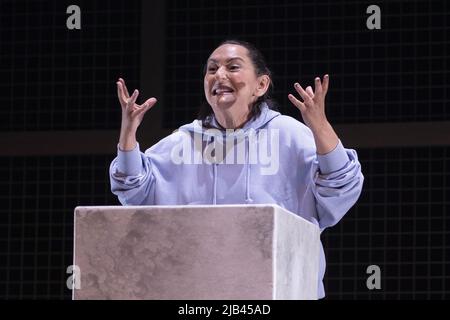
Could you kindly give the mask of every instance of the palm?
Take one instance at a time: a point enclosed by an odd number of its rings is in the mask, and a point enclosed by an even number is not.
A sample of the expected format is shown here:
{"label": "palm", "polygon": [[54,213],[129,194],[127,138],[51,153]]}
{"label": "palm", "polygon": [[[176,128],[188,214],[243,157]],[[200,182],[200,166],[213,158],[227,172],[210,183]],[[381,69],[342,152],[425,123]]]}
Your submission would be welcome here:
{"label": "palm", "polygon": [[120,77],[117,83],[118,96],[119,100],[122,110],[122,121],[125,126],[135,129],[139,126],[142,121],[145,114],[157,101],[155,98],[150,98],[140,105],[135,102],[139,94],[138,90],[134,90],[133,94],[130,96],[124,80]]}
{"label": "palm", "polygon": [[326,121],[325,108],[325,98],[328,90],[329,82],[329,78],[327,74],[324,77],[323,84],[318,76],[315,80],[315,92],[310,85],[304,90],[299,83],[294,83],[295,90],[299,93],[303,100],[303,102],[297,99],[294,95],[290,94],[288,96],[289,100],[299,109],[301,113],[306,125],[312,129],[319,127]]}

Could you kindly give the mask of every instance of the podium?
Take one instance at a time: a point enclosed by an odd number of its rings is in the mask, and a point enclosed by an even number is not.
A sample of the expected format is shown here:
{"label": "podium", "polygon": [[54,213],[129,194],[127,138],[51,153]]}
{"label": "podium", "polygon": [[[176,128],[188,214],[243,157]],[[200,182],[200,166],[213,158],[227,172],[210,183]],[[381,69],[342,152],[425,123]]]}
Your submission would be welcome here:
{"label": "podium", "polygon": [[79,288],[73,289],[73,300],[95,299],[133,299],[232,300],[317,299],[320,234],[318,227],[302,218],[276,205],[223,205],[209,206],[198,205],[194,206],[96,206],[76,207],[74,214],[74,265],[79,268]]}

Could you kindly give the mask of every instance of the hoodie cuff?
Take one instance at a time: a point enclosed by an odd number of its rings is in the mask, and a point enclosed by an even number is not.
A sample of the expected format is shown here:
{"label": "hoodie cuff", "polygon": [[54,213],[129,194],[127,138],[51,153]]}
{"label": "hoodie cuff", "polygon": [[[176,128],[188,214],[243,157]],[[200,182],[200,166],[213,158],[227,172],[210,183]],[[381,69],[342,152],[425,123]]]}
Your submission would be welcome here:
{"label": "hoodie cuff", "polygon": [[139,143],[137,143],[135,149],[128,151],[122,151],[119,147],[119,143],[117,146],[117,154],[118,152],[117,161],[117,169],[122,173],[128,176],[136,176],[141,172],[142,164],[141,154],[140,150]]}
{"label": "hoodie cuff", "polygon": [[321,174],[328,174],[339,170],[343,168],[350,160],[345,149],[342,144],[340,139],[335,149],[324,155],[317,155],[320,170]]}

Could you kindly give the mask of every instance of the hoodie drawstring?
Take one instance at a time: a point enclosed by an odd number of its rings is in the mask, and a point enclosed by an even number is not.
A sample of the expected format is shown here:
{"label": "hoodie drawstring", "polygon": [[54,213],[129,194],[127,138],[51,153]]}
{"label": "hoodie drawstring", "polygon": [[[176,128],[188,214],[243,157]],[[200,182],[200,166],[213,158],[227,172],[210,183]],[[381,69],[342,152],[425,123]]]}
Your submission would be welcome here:
{"label": "hoodie drawstring", "polygon": [[216,205],[217,203],[217,163],[214,163],[213,166],[213,177],[214,175],[213,182],[213,204]]}
{"label": "hoodie drawstring", "polygon": [[[215,206],[217,203],[217,165],[215,157],[214,158],[214,163],[212,164],[213,170],[213,200],[212,202]],[[211,139],[211,142],[215,144],[215,139],[212,137],[214,136],[208,136],[207,143],[208,144]],[[214,147],[215,149],[215,146]]]}
{"label": "hoodie drawstring", "polygon": [[249,155],[250,153],[250,143],[248,137],[249,136],[246,136],[247,144],[246,163],[247,163],[246,182],[246,200],[245,198],[246,203],[252,203],[253,201],[253,200],[250,196],[250,174],[251,172]]}

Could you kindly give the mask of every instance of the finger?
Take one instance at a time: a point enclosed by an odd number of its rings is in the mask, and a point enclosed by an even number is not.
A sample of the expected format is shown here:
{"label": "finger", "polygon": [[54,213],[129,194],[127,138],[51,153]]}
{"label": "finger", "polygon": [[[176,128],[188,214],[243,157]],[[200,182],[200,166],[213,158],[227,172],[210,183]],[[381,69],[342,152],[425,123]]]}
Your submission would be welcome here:
{"label": "finger", "polygon": [[295,83],[294,88],[295,86],[296,91],[299,93],[305,103],[311,99],[308,93],[303,89],[299,83]]}
{"label": "finger", "polygon": [[148,111],[150,109],[156,104],[157,100],[156,98],[151,98],[149,99],[137,109],[135,111],[136,114],[144,113]]}
{"label": "finger", "polygon": [[325,76],[324,74],[323,86],[322,84],[323,91],[324,96],[327,93],[329,84],[329,75],[327,74]]}
{"label": "finger", "polygon": [[119,80],[122,84],[124,91],[125,97],[128,98],[130,97],[125,82],[125,80],[121,78],[119,78]]}
{"label": "finger", "polygon": [[150,109],[154,105],[156,104],[157,100],[156,98],[151,98],[144,102],[140,107],[139,105],[140,109],[146,108]]}
{"label": "finger", "polygon": [[322,94],[322,88],[321,79],[318,77],[316,77],[315,80],[315,93],[319,95]]}
{"label": "finger", "polygon": [[306,108],[305,104],[301,102],[297,99],[291,94],[289,94],[288,97],[291,102],[302,112],[305,112],[307,108]]}
{"label": "finger", "polygon": [[121,85],[119,81],[117,83],[116,81],[117,91],[117,95],[119,99],[120,101],[122,97],[121,87],[120,89],[120,87]]}
{"label": "finger", "polygon": [[157,99],[153,97],[149,99],[143,104],[149,105],[150,107],[151,108],[155,103],[156,105]]}
{"label": "finger", "polygon": [[122,106],[127,104],[127,99],[124,94],[123,91],[123,87],[121,82],[116,82],[117,86],[117,93],[119,100]]}
{"label": "finger", "polygon": [[311,86],[308,86],[305,91],[306,91],[311,98],[314,98],[314,93]]}
{"label": "finger", "polygon": [[127,99],[127,107],[129,108],[133,107],[137,98],[139,94],[138,90],[136,89],[135,89],[131,97]]}

